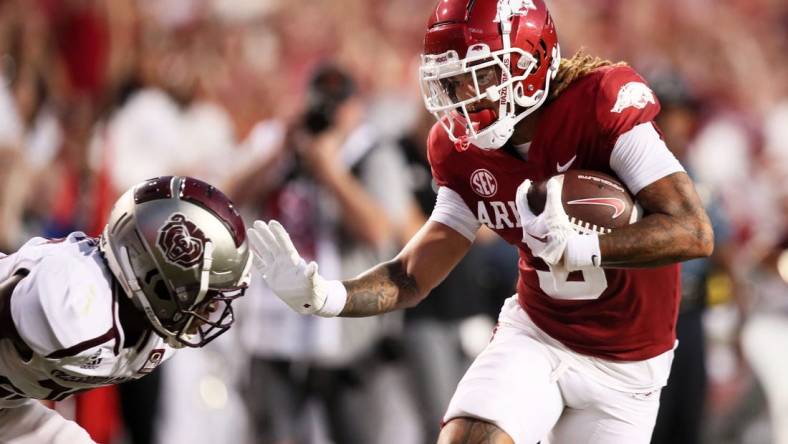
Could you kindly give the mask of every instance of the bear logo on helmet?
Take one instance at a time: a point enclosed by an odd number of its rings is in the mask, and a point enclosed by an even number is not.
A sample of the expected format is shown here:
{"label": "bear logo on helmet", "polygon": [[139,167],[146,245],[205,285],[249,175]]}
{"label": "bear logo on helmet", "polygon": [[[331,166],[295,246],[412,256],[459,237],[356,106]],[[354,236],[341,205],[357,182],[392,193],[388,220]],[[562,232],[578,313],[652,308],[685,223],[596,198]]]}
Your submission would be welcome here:
{"label": "bear logo on helmet", "polygon": [[179,213],[174,213],[159,231],[157,245],[164,254],[166,260],[185,269],[193,267],[199,264],[202,258],[205,244],[208,240],[200,229],[184,215]]}

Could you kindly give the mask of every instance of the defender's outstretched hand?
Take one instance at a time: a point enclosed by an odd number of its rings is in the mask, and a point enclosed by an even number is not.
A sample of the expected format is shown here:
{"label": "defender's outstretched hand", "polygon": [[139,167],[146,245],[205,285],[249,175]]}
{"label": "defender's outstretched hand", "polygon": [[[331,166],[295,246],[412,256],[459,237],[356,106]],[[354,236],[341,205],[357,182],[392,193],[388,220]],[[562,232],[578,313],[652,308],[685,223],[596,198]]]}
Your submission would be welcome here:
{"label": "defender's outstretched hand", "polygon": [[254,258],[254,264],[271,290],[294,310],[302,314],[314,314],[325,317],[337,316],[343,310],[346,300],[346,289],[340,281],[326,281],[318,272],[318,265],[313,261],[308,263],[300,256],[283,226],[274,220],[267,223],[257,220],[247,232]]}

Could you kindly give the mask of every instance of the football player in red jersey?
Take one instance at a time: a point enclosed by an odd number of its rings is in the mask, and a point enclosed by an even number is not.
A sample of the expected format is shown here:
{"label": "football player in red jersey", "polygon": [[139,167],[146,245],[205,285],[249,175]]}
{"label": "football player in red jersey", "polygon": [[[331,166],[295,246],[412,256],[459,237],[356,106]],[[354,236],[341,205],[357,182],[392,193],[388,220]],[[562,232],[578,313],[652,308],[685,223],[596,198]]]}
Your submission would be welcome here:
{"label": "football player in red jersey", "polygon": [[[520,249],[518,293],[503,305],[494,338],[463,377],[445,415],[438,443],[533,443],[547,439],[551,443],[648,443],[657,413],[660,389],[666,384],[673,354],[679,290],[678,261],[710,255],[714,236],[690,179],[665,145],[653,121],[660,108],[648,84],[631,68],[580,54],[562,61],[555,28],[543,0],[441,0],[429,19],[421,68],[421,83],[426,107],[439,118],[428,139],[430,164],[440,188],[435,210],[426,224],[395,258],[345,282],[322,279],[315,263],[307,264],[293,247],[284,228],[276,222],[257,221],[249,233],[257,267],[276,294],[298,312],[323,316],[369,316],[415,305],[450,272],[469,247],[482,223]],[[526,194],[532,182],[544,180],[570,169],[589,169],[615,175],[628,187],[646,213],[640,221],[606,235],[576,232],[560,205],[561,180],[549,179],[546,209],[538,216],[529,212]]]}

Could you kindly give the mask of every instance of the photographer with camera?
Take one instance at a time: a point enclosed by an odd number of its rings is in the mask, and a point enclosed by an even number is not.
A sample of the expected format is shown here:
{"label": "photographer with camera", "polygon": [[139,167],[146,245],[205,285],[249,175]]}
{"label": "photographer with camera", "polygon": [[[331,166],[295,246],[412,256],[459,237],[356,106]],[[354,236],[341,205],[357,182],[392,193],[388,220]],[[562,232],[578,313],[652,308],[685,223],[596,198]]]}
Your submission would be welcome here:
{"label": "photographer with camera", "polygon": [[[293,241],[309,260],[320,261],[322,272],[332,276],[351,277],[397,251],[407,216],[416,205],[405,179],[405,161],[398,147],[382,139],[371,124],[365,121],[365,105],[352,78],[336,66],[323,64],[315,70],[309,83],[305,108],[293,122],[263,122],[254,129],[247,142],[255,145],[261,159],[249,165],[230,188],[230,193],[250,217],[279,220],[289,228]],[[260,281],[252,281],[250,293],[263,293],[248,298],[243,318],[239,319],[242,341],[252,355],[248,399],[256,435],[255,442],[280,443],[310,442],[308,422],[310,406],[319,405],[325,414],[331,440],[345,444],[375,442],[375,416],[383,401],[375,398],[371,388],[381,376],[385,363],[379,357],[378,346],[388,327],[399,322],[400,318],[328,319],[302,316],[294,313]],[[370,420],[357,421],[359,413]]]}

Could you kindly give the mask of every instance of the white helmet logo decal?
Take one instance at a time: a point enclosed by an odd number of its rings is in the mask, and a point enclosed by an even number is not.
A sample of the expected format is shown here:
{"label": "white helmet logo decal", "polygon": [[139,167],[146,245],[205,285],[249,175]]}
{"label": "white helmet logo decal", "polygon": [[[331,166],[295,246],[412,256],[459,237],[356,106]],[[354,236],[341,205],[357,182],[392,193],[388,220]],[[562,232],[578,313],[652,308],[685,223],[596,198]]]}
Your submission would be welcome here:
{"label": "white helmet logo decal", "polygon": [[[536,10],[537,8],[533,0],[499,0],[498,12],[494,21],[497,22],[501,22],[501,13],[502,9],[507,10],[511,16],[520,15],[527,15],[529,10]],[[508,8],[507,8],[501,3],[508,3]],[[504,6],[504,8],[500,7]]]}
{"label": "white helmet logo decal", "polygon": [[641,82],[629,82],[622,87],[619,91],[615,105],[610,111],[614,113],[622,113],[626,108],[633,107],[637,109],[643,109],[650,103],[655,105],[656,101],[653,92],[648,86]]}
{"label": "white helmet logo decal", "polygon": [[179,266],[184,269],[191,268],[199,264],[202,259],[205,243],[208,240],[200,229],[184,215],[180,213],[174,213],[159,231],[157,245],[164,255],[165,259],[169,262]]}

